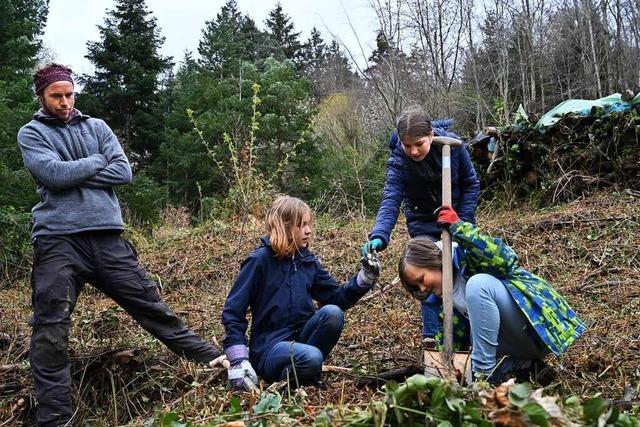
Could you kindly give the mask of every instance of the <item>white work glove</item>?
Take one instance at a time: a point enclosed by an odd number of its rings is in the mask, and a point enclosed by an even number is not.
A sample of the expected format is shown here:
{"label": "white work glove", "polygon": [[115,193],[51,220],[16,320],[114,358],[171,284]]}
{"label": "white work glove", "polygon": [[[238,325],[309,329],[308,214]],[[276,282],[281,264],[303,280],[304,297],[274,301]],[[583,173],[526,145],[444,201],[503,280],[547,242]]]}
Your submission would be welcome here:
{"label": "white work glove", "polygon": [[258,377],[251,364],[246,358],[237,363],[231,365],[228,371],[228,378],[230,384],[234,390],[242,390],[249,391],[258,386]]}
{"label": "white work glove", "polygon": [[373,286],[378,279],[380,274],[381,266],[379,258],[377,252],[374,250],[370,252],[367,252],[365,256],[362,257],[360,261],[362,266],[357,278],[358,285],[363,286],[367,286],[369,287]]}
{"label": "white work glove", "polygon": [[241,390],[250,391],[258,386],[258,378],[256,373],[248,359],[248,352],[246,346],[242,345],[235,345],[226,349],[225,353],[230,364],[228,371],[228,379],[230,384],[234,390]]}

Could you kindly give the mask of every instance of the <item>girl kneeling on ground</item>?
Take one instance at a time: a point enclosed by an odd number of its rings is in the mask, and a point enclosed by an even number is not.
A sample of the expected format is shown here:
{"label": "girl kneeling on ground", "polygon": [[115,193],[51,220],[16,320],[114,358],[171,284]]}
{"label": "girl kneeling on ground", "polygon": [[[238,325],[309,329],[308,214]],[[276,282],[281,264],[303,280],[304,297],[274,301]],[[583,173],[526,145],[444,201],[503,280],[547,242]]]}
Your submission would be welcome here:
{"label": "girl kneeling on ground", "polygon": [[[545,280],[517,266],[517,254],[500,239],[483,235],[475,225],[462,221],[452,207],[444,206],[438,211],[438,224],[449,229],[452,235],[454,277],[453,281],[454,329],[454,339],[458,345],[468,345],[469,334],[472,345],[472,370],[475,378],[483,377],[494,385],[514,376],[521,381],[529,380],[531,374],[536,375],[545,368],[543,358],[550,352],[560,356],[584,331],[584,325],[562,296]],[[442,259],[439,245],[426,238],[414,238],[407,243],[398,266],[400,279],[407,291],[417,299],[424,300],[432,293],[441,298],[442,293]],[[542,385],[545,378],[539,376],[535,379]]]}
{"label": "girl kneeling on ground", "polygon": [[[326,271],[308,247],[313,228],[310,207],[300,199],[287,196],[279,196],[266,214],[266,237],[261,237],[261,246],[254,250],[243,263],[235,284],[227,297],[222,317],[226,333],[224,344],[225,353],[230,363],[229,380],[234,389],[246,388],[246,377],[256,386],[258,381],[256,372],[268,382],[290,379],[296,386],[320,382],[322,363],[337,343],[343,328],[344,318],[343,311],[351,307],[373,286],[379,275],[380,266],[376,258],[364,259],[361,271],[342,286]],[[246,317],[249,307],[252,319],[249,352],[246,346],[245,335],[248,323]],[[321,305],[321,309],[315,310],[313,299]]]}

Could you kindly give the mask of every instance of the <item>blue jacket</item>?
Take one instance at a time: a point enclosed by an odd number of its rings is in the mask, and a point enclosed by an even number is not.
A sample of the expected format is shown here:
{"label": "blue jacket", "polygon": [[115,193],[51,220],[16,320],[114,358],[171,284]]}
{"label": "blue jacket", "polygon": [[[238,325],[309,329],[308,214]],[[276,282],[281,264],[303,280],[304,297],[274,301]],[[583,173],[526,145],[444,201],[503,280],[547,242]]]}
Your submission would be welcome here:
{"label": "blue jacket", "polygon": [[269,349],[279,342],[283,341],[294,340],[305,324],[315,313],[314,299],[323,305],[334,304],[345,310],[351,307],[369,290],[369,286],[359,286],[355,275],[343,287],[324,269],[314,254],[305,248],[298,252],[294,257],[281,260],[277,259],[267,237],[262,237],[260,247],[253,251],[243,263],[235,283],[227,297],[222,315],[222,321],[225,328],[226,336],[223,345],[225,349],[238,344],[246,345],[245,334],[248,325],[246,314],[250,307],[252,320],[250,338],[250,361],[259,372],[263,371],[264,356]]}
{"label": "blue jacket", "polygon": [[[440,236],[441,231],[436,224],[434,212],[441,204],[441,183],[438,184],[436,197],[430,199],[418,197],[411,197],[408,190],[410,186],[416,189],[434,187],[433,183],[419,182],[415,179],[411,180],[411,176],[407,162],[414,162],[406,157],[396,132],[391,135],[389,143],[391,154],[387,163],[387,171],[382,201],[379,208],[374,226],[369,236],[370,239],[379,238],[383,243],[383,249],[387,247],[390,239],[390,234],[396,223],[402,202],[404,202],[404,211],[407,221],[409,235],[413,237],[424,235]],[[480,189],[480,183],[466,148],[462,146],[451,150],[451,156],[452,198],[453,206],[461,219],[471,223],[475,223],[475,211]],[[450,121],[444,121],[445,127],[434,127],[434,135],[439,136],[446,136],[459,138],[456,134],[446,131]],[[427,157],[431,156],[437,163],[441,163],[441,149],[433,144]],[[438,179],[441,180],[441,172]]]}

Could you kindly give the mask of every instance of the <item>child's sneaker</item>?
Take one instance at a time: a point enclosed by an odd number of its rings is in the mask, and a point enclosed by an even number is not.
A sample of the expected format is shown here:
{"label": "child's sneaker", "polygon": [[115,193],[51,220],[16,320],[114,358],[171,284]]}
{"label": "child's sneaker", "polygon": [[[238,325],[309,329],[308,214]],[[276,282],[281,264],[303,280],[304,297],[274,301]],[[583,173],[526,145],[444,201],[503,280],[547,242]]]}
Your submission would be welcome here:
{"label": "child's sneaker", "polygon": [[435,350],[437,346],[437,341],[432,337],[424,337],[422,341],[423,345],[424,350]]}

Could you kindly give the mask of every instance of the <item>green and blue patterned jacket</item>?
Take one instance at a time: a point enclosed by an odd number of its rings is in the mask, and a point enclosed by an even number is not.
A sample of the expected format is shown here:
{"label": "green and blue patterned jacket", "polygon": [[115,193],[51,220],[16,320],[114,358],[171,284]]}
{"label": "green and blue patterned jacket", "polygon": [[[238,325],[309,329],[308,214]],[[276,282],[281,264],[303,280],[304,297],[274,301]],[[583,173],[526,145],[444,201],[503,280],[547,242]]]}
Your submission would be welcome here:
{"label": "green and blue patterned jacket", "polygon": [[[500,239],[487,236],[481,233],[476,225],[459,221],[450,227],[452,239],[460,245],[454,253],[454,266],[458,273],[468,278],[475,274],[482,273],[490,274],[502,281],[545,345],[555,354],[560,356],[584,332],[585,326],[563,297],[545,280],[518,266],[518,258],[514,251]],[[469,325],[467,320],[458,315],[454,315],[454,338],[456,347],[463,347],[469,335]]]}

